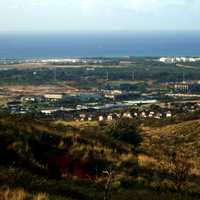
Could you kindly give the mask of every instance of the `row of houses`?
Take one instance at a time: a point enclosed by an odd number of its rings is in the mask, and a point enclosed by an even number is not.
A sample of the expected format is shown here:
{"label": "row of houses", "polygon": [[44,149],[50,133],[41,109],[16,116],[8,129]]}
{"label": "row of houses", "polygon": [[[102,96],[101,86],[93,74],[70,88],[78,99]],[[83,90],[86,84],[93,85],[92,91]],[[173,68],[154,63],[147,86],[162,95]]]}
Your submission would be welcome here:
{"label": "row of houses", "polygon": [[156,112],[152,111],[146,112],[144,111],[140,113],[139,116],[143,118],[153,118],[158,119],[165,118],[169,118],[173,117],[172,112],[171,111],[167,111],[163,113],[161,112]]}
{"label": "row of houses", "polygon": [[127,118],[131,119],[136,118],[152,118],[156,119],[169,118],[173,117],[173,115],[171,111],[168,111],[164,113],[156,112],[152,111],[148,111],[148,112],[143,111],[140,113],[136,112],[132,114],[129,112],[125,112],[121,114],[117,113],[111,113],[99,115],[84,114],[80,114],[77,120],[82,121],[111,121],[122,118]]}
{"label": "row of houses", "polygon": [[[122,113],[112,112],[112,110],[109,112],[105,110],[90,110],[92,111],[86,110],[81,110],[66,108],[61,108],[57,109],[50,108],[48,109],[41,109],[40,113],[45,116],[60,116],[59,113],[67,113],[61,115],[66,116],[68,117],[65,119],[69,118],[69,120],[88,121],[111,121],[122,118],[130,118],[128,119],[137,118],[144,119],[151,118],[158,119],[169,118],[173,117],[172,111],[168,110],[163,111],[147,109],[131,111],[125,111]],[[25,114],[30,111],[26,109],[22,109],[20,106],[20,102],[11,102],[7,104],[9,108],[12,113],[18,113]]]}
{"label": "row of houses", "polygon": [[130,112],[126,112],[122,114],[116,113],[111,113],[107,114],[93,115],[81,114],[79,115],[79,119],[77,120],[84,121],[94,121],[92,120],[101,121],[99,122],[104,121],[110,121],[118,119],[122,117],[131,118],[133,118]]}

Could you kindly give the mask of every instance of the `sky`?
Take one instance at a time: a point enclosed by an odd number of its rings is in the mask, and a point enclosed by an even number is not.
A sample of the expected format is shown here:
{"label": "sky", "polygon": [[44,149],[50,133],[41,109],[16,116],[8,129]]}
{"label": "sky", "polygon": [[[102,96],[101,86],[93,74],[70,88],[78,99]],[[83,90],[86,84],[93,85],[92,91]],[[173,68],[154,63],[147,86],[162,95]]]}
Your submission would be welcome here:
{"label": "sky", "polygon": [[176,30],[174,31],[184,30],[188,31],[193,30],[199,30],[200,28],[199,21],[200,23],[200,0],[0,0],[0,32],[7,31],[91,31],[136,31],[140,30],[144,31],[161,30]]}

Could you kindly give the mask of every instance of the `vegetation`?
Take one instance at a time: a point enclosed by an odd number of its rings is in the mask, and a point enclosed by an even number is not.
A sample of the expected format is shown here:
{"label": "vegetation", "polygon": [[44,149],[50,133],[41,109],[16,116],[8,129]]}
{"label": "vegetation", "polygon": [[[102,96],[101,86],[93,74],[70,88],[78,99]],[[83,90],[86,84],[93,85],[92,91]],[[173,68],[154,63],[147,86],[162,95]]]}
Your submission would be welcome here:
{"label": "vegetation", "polygon": [[[53,84],[65,81],[72,81],[77,87],[84,88],[99,87],[107,78],[107,73],[109,73],[109,81],[117,81],[121,80],[132,81],[132,72],[134,71],[136,80],[145,81],[153,80],[157,82],[182,81],[184,72],[185,76],[185,80],[198,80],[200,75],[199,68],[199,62],[195,63],[185,63],[185,66],[189,65],[191,67],[186,67],[174,64],[167,64],[161,63],[152,59],[142,58],[130,58],[131,64],[124,66],[107,64],[100,67],[95,68],[95,70],[87,70],[86,66],[78,67],[68,66],[64,65],[64,67],[57,68],[55,78],[55,70],[54,65],[34,66],[27,66],[23,67],[19,65],[15,64],[6,66],[7,65],[3,65],[4,68],[8,67],[9,70],[0,70],[0,84],[37,84],[35,85],[44,84]],[[126,89],[131,87],[125,84],[122,88]],[[92,65],[88,64],[89,67],[95,67]]]}
{"label": "vegetation", "polygon": [[199,162],[199,152],[200,120],[187,121],[160,127],[150,127],[130,119],[125,118],[111,123],[90,123],[74,123],[43,119],[38,119],[31,115],[12,115],[4,113],[0,115],[0,154],[1,158],[0,163],[0,192],[2,199],[23,200],[30,199],[35,200],[45,199],[60,200],[103,199],[107,200],[114,199],[186,199],[199,199],[200,195],[199,178],[200,173]]}
{"label": "vegetation", "polygon": [[140,135],[139,134],[139,130],[137,124],[133,120],[125,118],[120,119],[122,120],[118,120],[111,125],[110,129],[110,133],[113,138],[117,140],[125,142],[129,144],[133,145],[133,147],[138,147],[141,141]]}
{"label": "vegetation", "polygon": [[1,200],[24,200],[28,199],[35,200],[47,200],[49,199],[47,194],[43,193],[39,193],[34,195],[28,194],[28,193],[23,190],[25,189],[19,188],[15,189],[11,189],[8,187],[2,187],[1,189],[0,187],[0,192]]}

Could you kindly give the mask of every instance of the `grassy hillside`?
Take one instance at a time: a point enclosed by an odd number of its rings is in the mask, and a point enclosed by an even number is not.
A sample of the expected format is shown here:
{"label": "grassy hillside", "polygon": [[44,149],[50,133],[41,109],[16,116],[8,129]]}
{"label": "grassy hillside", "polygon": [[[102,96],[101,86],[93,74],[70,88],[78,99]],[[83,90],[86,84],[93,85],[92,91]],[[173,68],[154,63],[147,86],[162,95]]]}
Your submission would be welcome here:
{"label": "grassy hillside", "polygon": [[[199,157],[200,137],[200,120],[194,120],[165,126],[156,128],[143,127],[143,141],[140,148],[143,153],[139,156],[143,167],[146,169],[150,169],[154,171],[169,173],[173,177],[165,176],[165,180],[170,187],[174,184],[171,178],[175,178],[175,185],[180,184],[183,190],[199,192],[199,181],[200,169],[199,165],[200,161]],[[156,173],[153,175],[158,176],[158,174]]]}
{"label": "grassy hillside", "polygon": [[0,114],[0,157],[0,194],[17,192],[24,189],[24,197],[18,200],[35,198],[42,193],[46,199],[58,200],[67,199],[152,199],[199,199],[200,195],[199,162],[199,152],[200,120],[189,121],[160,127],[160,128],[145,127],[141,124],[137,124],[134,120],[123,119],[109,124],[105,123],[68,123],[61,121],[38,119],[34,116],[17,116],[5,114]]}

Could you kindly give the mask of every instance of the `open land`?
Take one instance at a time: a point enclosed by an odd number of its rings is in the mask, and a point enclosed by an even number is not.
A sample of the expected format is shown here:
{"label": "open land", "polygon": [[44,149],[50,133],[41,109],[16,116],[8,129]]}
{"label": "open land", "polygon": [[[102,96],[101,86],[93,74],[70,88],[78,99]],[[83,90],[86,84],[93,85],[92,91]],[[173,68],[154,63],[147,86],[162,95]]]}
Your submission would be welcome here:
{"label": "open land", "polygon": [[200,119],[200,63],[198,58],[143,58],[128,57],[124,58],[91,58],[37,60],[2,60],[0,66],[0,138],[1,142],[0,153],[0,197],[21,200],[31,199],[36,200],[84,200],[88,199],[123,200],[180,199],[185,200],[200,199],[200,161],[199,157]]}

